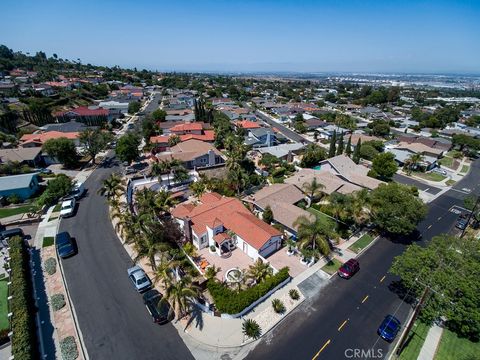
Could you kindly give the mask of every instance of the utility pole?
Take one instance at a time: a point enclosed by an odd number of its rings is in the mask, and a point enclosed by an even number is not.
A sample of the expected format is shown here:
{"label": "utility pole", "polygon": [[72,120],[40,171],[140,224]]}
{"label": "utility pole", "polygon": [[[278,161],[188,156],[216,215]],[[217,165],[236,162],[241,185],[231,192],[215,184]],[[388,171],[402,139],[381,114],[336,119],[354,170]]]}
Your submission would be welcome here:
{"label": "utility pole", "polygon": [[467,221],[465,228],[462,231],[460,238],[463,238],[464,235],[472,217],[473,216],[478,205],[480,200],[480,196],[477,196],[477,199],[474,206],[469,215]]}
{"label": "utility pole", "polygon": [[397,349],[396,353],[397,357],[400,354],[404,347],[409,334],[413,326],[413,325],[418,317],[422,307],[424,304],[430,292],[430,287],[426,286],[420,299],[415,309],[414,313],[407,326],[406,330],[403,335],[399,342],[399,345]]}

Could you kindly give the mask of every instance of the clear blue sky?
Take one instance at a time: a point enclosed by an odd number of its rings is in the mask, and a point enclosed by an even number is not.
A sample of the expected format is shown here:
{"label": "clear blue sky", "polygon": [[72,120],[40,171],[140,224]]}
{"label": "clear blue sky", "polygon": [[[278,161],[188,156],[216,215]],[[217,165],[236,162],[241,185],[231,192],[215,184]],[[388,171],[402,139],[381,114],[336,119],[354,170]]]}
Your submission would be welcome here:
{"label": "clear blue sky", "polygon": [[69,59],[80,59],[85,63],[115,65],[163,70],[246,71],[286,70],[290,71],[415,72],[464,72],[480,73],[480,0],[473,1],[345,0],[304,1],[198,0],[193,1],[115,0],[47,0],[1,0],[0,42],[13,49],[31,53],[40,50]]}

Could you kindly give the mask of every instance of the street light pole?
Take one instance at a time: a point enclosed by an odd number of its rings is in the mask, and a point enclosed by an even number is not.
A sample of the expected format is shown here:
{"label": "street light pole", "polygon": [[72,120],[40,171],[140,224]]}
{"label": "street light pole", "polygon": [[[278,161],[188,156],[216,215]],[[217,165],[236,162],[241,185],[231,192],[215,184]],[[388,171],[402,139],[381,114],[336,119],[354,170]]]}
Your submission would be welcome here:
{"label": "street light pole", "polygon": [[464,235],[472,217],[478,205],[480,200],[480,196],[477,196],[477,199],[474,206],[469,215],[467,221],[466,225],[462,231],[460,238],[463,238]]}

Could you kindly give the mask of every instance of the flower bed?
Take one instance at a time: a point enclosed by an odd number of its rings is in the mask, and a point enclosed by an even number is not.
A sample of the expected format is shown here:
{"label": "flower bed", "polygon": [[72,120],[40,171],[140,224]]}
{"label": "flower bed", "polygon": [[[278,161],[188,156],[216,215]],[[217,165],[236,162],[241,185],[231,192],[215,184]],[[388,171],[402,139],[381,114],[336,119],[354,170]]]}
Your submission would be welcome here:
{"label": "flower bed", "polygon": [[239,313],[281,283],[290,277],[287,267],[281,269],[278,273],[268,278],[264,281],[247,289],[236,292],[225,285],[216,281],[213,279],[208,281],[207,287],[214,300],[216,308],[222,313],[235,314]]}

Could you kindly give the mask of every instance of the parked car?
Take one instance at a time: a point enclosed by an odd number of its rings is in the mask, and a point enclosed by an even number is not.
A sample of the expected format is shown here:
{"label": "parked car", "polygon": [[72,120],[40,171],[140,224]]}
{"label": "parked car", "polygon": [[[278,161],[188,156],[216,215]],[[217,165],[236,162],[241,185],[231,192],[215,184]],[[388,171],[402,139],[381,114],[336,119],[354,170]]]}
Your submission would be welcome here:
{"label": "parked car", "polygon": [[356,259],[351,259],[346,262],[339,268],[337,272],[340,277],[347,279],[351,278],[356,272],[358,272],[360,268],[359,263]]}
{"label": "parked car", "polygon": [[71,199],[64,200],[61,205],[60,216],[60,217],[64,218],[73,216],[75,208],[76,203],[75,198],[69,198]]}
{"label": "parked car", "polygon": [[438,168],[434,168],[432,171],[432,172],[440,174],[444,176],[447,176],[447,174],[446,170]]}
{"label": "parked car", "polygon": [[70,191],[70,196],[72,196],[77,200],[84,196],[85,192],[86,194],[86,189],[83,183],[77,182],[74,186],[71,192]]}
{"label": "parked car", "polygon": [[457,229],[463,230],[467,227],[468,223],[468,221],[466,219],[460,218],[461,219],[457,220],[456,225],[455,225]]}
{"label": "parked car", "polygon": [[128,269],[127,272],[129,277],[137,291],[141,293],[146,291],[150,289],[152,287],[152,283],[151,281],[145,272],[140,266],[136,265]]}
{"label": "parked car", "polygon": [[126,175],[136,173],[136,169],[135,168],[131,166],[127,166],[125,169],[125,173]]}
{"label": "parked car", "polygon": [[377,331],[378,335],[388,342],[392,342],[395,338],[401,327],[401,323],[400,322],[397,318],[392,315],[387,315],[380,326]]}
{"label": "parked car", "polygon": [[58,254],[61,258],[66,258],[71,256],[75,254],[75,247],[72,239],[69,233],[67,232],[61,232],[56,235],[55,240],[56,249]]}
{"label": "parked car", "polygon": [[0,240],[4,242],[11,238],[15,236],[19,236],[22,238],[26,237],[25,236],[23,230],[20,228],[13,228],[7,230],[1,231],[0,236]]}
{"label": "parked car", "polygon": [[170,310],[170,306],[167,301],[162,301],[162,294],[155,289],[151,289],[146,292],[143,296],[144,303],[154,322],[160,324],[164,324],[168,322],[173,314]]}

